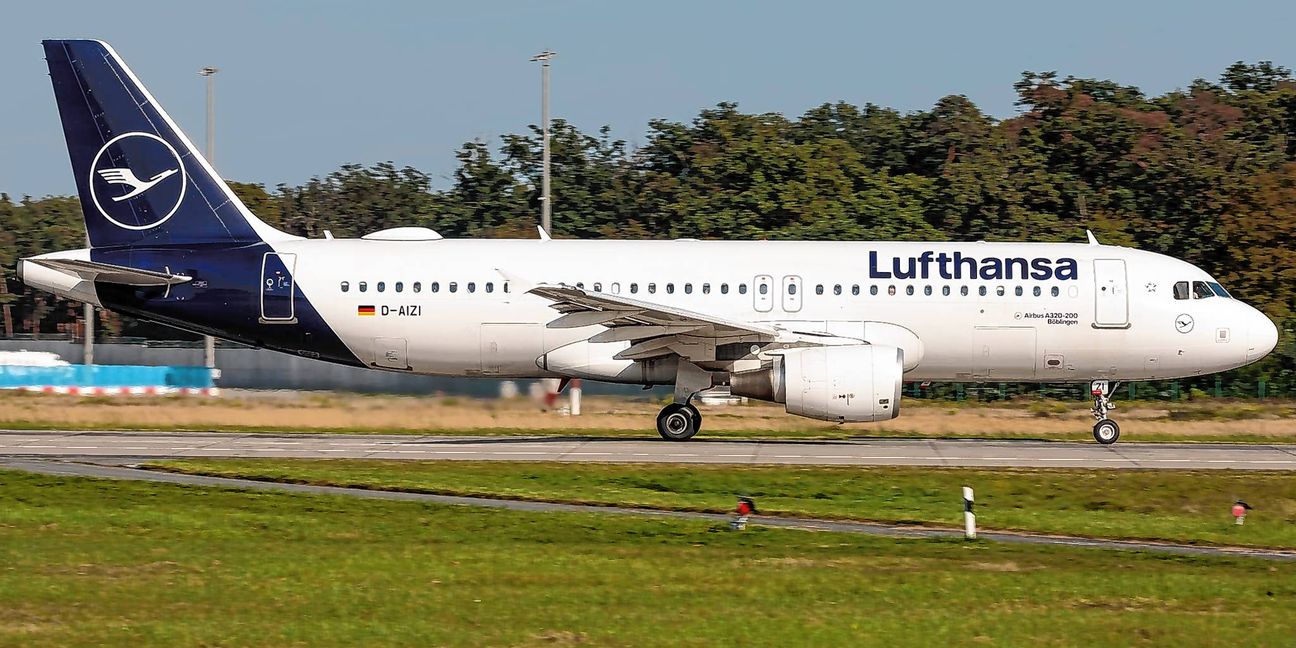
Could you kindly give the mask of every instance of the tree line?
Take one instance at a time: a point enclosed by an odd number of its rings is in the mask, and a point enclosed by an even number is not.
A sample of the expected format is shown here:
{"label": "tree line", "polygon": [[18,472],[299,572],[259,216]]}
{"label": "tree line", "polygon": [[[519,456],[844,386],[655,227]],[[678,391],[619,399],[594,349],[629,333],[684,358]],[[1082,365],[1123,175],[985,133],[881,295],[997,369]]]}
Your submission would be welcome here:
{"label": "tree line", "polygon": [[[1134,246],[1186,259],[1218,277],[1234,294],[1270,314],[1284,332],[1272,358],[1236,374],[1252,381],[1262,376],[1278,389],[1296,389],[1296,355],[1290,341],[1296,318],[1296,86],[1290,69],[1267,62],[1237,62],[1212,81],[1201,79],[1157,97],[1112,81],[1026,71],[1014,85],[1018,114],[1004,120],[989,116],[963,95],[942,97],[930,110],[906,112],[873,104],[824,103],[797,117],[747,113],[731,102],[702,110],[689,123],[653,119],[639,148],[612,138],[608,127],[589,134],[560,119],[551,124],[554,237],[637,238],[984,240],[1081,241],[1087,227],[1105,243]],[[252,211],[272,225],[305,236],[356,236],[392,226],[428,226],[449,237],[534,237],[539,207],[541,148],[539,128],[504,136],[497,142],[469,141],[457,151],[457,166],[445,189],[424,171],[392,164],[350,165],[298,185],[231,184]],[[53,333],[74,328],[79,308],[29,291],[12,277],[13,261],[23,256],[84,245],[80,207],[75,197],[14,198],[0,196],[0,261],[9,276],[1,296],[6,334]],[[176,337],[173,333],[111,315],[100,315],[108,333]]]}

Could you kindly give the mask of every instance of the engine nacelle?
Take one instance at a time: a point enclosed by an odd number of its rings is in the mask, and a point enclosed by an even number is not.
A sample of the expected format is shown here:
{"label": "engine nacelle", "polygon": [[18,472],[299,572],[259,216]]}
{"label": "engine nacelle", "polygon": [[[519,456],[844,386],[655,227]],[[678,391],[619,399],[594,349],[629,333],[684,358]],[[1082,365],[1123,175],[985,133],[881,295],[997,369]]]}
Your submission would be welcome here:
{"label": "engine nacelle", "polygon": [[864,422],[888,420],[899,416],[903,374],[904,352],[897,347],[877,345],[842,346],[790,349],[775,357],[771,367],[730,374],[731,394],[786,404],[787,413],[822,420],[840,422]]}

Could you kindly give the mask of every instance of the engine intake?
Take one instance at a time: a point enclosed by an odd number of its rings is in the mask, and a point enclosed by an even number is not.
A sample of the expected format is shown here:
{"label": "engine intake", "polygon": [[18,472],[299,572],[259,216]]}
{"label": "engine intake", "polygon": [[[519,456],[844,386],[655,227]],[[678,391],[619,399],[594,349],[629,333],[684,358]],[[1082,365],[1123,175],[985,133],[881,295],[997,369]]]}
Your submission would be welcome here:
{"label": "engine intake", "polygon": [[845,346],[790,349],[774,357],[771,367],[730,374],[730,392],[735,395],[785,404],[788,413],[826,421],[847,422],[867,422],[893,419],[899,415],[903,374],[904,352],[897,347],[878,345],[853,345]]}

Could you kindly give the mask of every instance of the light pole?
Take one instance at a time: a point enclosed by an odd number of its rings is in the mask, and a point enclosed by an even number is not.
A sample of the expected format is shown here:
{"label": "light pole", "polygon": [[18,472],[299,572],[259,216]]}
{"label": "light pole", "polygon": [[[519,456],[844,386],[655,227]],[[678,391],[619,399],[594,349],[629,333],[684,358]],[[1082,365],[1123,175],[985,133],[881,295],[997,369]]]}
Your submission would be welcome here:
{"label": "light pole", "polygon": [[[219,70],[211,65],[199,69],[199,74],[206,78],[206,157],[209,164],[214,168],[214,154],[215,146],[214,133],[215,129],[214,104],[214,76]],[[215,360],[215,346],[214,337],[210,335],[204,335],[204,363],[207,368],[214,369],[216,365]]]}
{"label": "light pole", "polygon": [[555,52],[546,50],[530,58],[532,62],[541,61],[542,73],[542,195],[541,199],[542,205],[541,226],[546,235],[551,235],[550,157],[550,138],[549,131],[550,127],[549,108],[549,75],[550,61],[556,56]]}

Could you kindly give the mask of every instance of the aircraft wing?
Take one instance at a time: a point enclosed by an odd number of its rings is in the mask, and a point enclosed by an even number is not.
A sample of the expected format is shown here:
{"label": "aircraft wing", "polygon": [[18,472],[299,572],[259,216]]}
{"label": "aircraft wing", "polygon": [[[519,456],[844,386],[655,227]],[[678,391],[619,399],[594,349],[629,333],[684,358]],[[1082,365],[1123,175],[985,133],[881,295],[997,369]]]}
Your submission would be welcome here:
{"label": "aircraft wing", "polygon": [[709,314],[563,284],[530,284],[506,273],[502,273],[524,292],[547,299],[561,315],[548,324],[548,328],[575,328],[600,325],[607,328],[589,338],[590,342],[615,342],[630,341],[635,342],[616,356],[621,359],[643,359],[676,353],[686,358],[691,356],[687,349],[701,343],[713,350],[717,340],[746,341],[771,341],[779,337],[779,330],[769,326],[735,320]]}
{"label": "aircraft wing", "polygon": [[184,275],[147,270],[77,259],[29,258],[22,261],[80,277],[83,280],[134,286],[162,286],[182,284],[191,281],[192,277]]}

